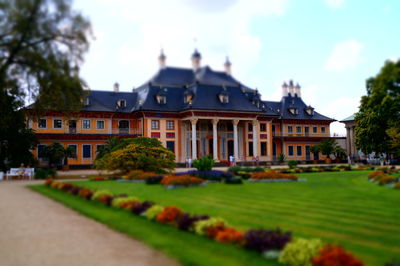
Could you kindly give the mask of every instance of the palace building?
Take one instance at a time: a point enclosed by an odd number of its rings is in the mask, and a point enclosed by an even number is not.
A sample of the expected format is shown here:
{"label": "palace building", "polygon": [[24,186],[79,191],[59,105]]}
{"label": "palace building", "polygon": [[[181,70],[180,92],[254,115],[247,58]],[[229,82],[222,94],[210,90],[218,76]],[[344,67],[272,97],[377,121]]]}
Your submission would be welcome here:
{"label": "palace building", "polygon": [[98,149],[112,136],[131,137],[143,136],[157,138],[168,148],[174,152],[178,163],[184,163],[188,157],[195,159],[209,154],[217,161],[227,160],[231,154],[239,161],[252,161],[256,156],[261,161],[274,161],[282,153],[286,155],[286,159],[306,161],[324,159],[318,154],[311,154],[310,147],[318,143],[323,139],[330,137],[329,126],[334,119],[321,115],[310,106],[305,104],[301,97],[301,87],[291,81],[282,85],[282,97],[280,101],[263,101],[257,89],[252,89],[235,79],[231,72],[231,64],[228,57],[224,65],[224,71],[214,71],[208,66],[201,66],[201,55],[196,49],[191,58],[193,67],[187,68],[168,67],[166,63],[166,57],[162,51],[159,57],[159,71],[146,83],[130,92],[120,92],[117,82],[112,91],[91,90],[84,102],[84,107],[75,118],[66,118],[60,112],[48,111],[38,120],[30,120],[29,125],[35,131],[40,143],[34,153],[40,161],[43,146],[56,142],[73,147],[76,152],[76,158],[69,159],[69,165],[89,165],[93,163]]}

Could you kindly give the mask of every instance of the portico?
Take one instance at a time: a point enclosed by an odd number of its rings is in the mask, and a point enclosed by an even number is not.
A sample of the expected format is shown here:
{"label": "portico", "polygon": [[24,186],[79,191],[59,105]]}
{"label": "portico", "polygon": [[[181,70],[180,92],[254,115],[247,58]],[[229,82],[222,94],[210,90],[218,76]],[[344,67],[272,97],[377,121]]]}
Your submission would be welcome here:
{"label": "portico", "polygon": [[[238,161],[248,160],[249,155],[245,148],[251,145],[252,154],[251,157],[259,157],[259,134],[258,130],[259,122],[253,118],[249,118],[205,117],[191,117],[183,120],[182,125],[182,135],[185,139],[184,143],[183,152],[185,159],[189,158],[196,159],[203,156],[210,155],[216,161],[228,160],[231,155]],[[250,133],[247,127],[248,123],[252,125],[252,130]]]}

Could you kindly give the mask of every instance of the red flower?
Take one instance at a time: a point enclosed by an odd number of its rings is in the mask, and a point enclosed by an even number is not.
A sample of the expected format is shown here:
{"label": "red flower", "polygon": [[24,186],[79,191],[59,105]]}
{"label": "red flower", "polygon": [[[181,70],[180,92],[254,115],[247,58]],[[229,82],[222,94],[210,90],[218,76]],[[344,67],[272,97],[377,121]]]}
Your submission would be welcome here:
{"label": "red flower", "polygon": [[341,246],[335,245],[326,245],[320,250],[319,255],[315,256],[311,261],[313,266],[362,266],[364,265],[362,261],[354,257],[350,252],[346,252]]}

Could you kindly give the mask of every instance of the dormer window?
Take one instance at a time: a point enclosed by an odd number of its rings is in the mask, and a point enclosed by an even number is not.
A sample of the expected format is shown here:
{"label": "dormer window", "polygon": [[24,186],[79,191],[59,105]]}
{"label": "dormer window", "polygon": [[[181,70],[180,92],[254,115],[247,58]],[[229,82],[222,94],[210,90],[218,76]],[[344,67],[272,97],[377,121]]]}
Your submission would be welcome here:
{"label": "dormer window", "polygon": [[297,115],[298,113],[298,109],[296,108],[289,108],[289,112],[293,115]]}
{"label": "dormer window", "polygon": [[126,106],[126,100],[118,100],[117,102],[117,106],[119,109],[127,107]]}
{"label": "dormer window", "polygon": [[185,104],[192,105],[193,100],[193,96],[192,94],[189,94],[185,95],[185,102],[184,100]]}
{"label": "dormer window", "polygon": [[225,104],[229,103],[229,96],[226,94],[223,93],[219,94],[219,99],[221,103]]}
{"label": "dormer window", "polygon": [[165,104],[167,103],[166,96],[164,95],[157,95],[156,97],[158,104]]}
{"label": "dormer window", "polygon": [[90,105],[90,101],[88,96],[87,99],[86,97],[83,101],[84,106],[89,106]]}
{"label": "dormer window", "polygon": [[158,104],[166,104],[167,102],[166,95],[167,97],[168,88],[162,88],[164,89],[159,89],[161,90],[157,93],[156,97],[156,101],[157,99]]}
{"label": "dormer window", "polygon": [[314,108],[310,107],[306,107],[308,108],[305,108],[305,112],[309,115],[311,116],[314,115]]}

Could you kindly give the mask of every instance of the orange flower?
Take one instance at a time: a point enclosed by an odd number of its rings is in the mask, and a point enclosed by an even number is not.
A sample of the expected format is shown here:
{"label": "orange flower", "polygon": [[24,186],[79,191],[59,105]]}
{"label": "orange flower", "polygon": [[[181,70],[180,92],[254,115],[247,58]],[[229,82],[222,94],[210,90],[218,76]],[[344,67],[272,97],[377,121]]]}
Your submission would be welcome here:
{"label": "orange flower", "polygon": [[181,176],[168,176],[163,178],[161,182],[162,185],[180,185],[184,186],[201,184],[202,183],[206,180],[188,175],[183,175]]}
{"label": "orange flower", "polygon": [[335,245],[326,245],[320,250],[319,255],[314,257],[311,262],[313,266],[362,266],[364,265],[362,261],[354,257],[350,252],[346,252],[341,246]]}
{"label": "orange flower", "polygon": [[224,243],[238,243],[238,244],[242,243],[244,238],[244,234],[241,232],[233,228],[225,228],[223,229],[218,231],[215,238],[217,240],[216,241]]}
{"label": "orange flower", "polygon": [[183,213],[179,208],[172,206],[168,206],[167,208],[166,206],[162,212],[158,214],[156,218],[158,222],[165,224],[171,224],[169,223],[175,224],[177,220],[181,217]]}

